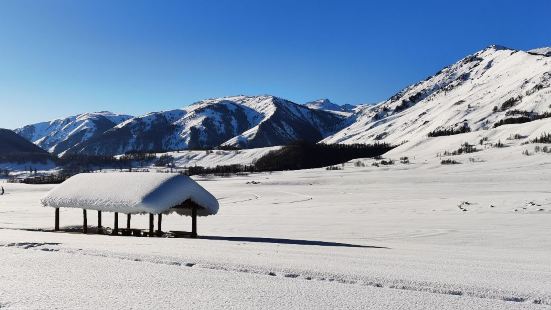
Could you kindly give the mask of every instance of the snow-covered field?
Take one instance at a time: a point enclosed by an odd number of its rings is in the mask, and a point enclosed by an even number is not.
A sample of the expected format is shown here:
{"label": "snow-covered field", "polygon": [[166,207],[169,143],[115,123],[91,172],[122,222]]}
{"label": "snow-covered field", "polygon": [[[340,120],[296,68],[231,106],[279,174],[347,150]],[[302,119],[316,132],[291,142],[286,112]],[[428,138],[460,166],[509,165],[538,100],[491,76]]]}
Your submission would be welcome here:
{"label": "snow-covered field", "polygon": [[[366,167],[357,167],[355,160],[336,172],[319,169],[224,178],[198,178],[199,182],[220,200],[219,215],[198,219],[199,239],[179,239],[118,237],[35,231],[53,228],[54,211],[40,206],[39,200],[52,186],[5,184],[6,193],[0,200],[0,308],[85,308],[131,308],[135,309],[214,308],[257,309],[261,308],[328,309],[340,308],[385,309],[543,309],[551,307],[551,194],[549,174],[551,154],[522,155],[524,149],[533,149],[533,145],[511,145],[505,150],[495,148],[456,157],[463,164],[442,166],[433,149],[419,156],[426,147],[419,143],[418,148],[396,149],[388,155],[394,159],[410,154],[411,164],[371,167],[372,160],[362,160]],[[190,218],[174,215],[164,217],[163,230],[190,230]],[[62,209],[61,226],[81,225],[81,210]],[[132,222],[135,227],[147,228],[146,216],[134,216]],[[448,142],[451,148],[460,142],[458,136],[442,138],[441,146]],[[103,214],[104,225],[112,223],[112,214]],[[89,225],[95,225],[95,213],[89,212]]]}
{"label": "snow-covered field", "polygon": [[190,167],[195,166],[208,167],[212,167],[228,165],[234,165],[238,164],[243,165],[251,165],[255,161],[271,151],[280,149],[282,147],[277,146],[271,147],[237,150],[220,150],[198,151],[190,151],[186,150],[175,152],[158,153],[157,157],[164,155],[168,155],[174,157],[174,163],[176,167]]}

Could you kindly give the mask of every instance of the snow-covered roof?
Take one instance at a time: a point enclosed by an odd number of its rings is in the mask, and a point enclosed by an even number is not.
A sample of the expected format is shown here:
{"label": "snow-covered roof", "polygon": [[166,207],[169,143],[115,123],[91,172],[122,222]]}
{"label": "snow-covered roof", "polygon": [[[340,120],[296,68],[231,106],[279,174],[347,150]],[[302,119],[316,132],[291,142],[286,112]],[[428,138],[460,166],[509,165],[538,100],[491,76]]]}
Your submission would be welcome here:
{"label": "snow-covered roof", "polygon": [[202,216],[215,215],[218,211],[219,205],[216,198],[188,176],[178,174],[158,173],[129,173],[85,173],[76,175],[70,178],[50,191],[41,201],[44,206],[59,208],[78,208],[134,214],[139,213],[151,213],[155,214],[175,212],[182,215],[190,215],[192,211],[188,208],[173,208],[189,200],[198,205],[197,215]]}

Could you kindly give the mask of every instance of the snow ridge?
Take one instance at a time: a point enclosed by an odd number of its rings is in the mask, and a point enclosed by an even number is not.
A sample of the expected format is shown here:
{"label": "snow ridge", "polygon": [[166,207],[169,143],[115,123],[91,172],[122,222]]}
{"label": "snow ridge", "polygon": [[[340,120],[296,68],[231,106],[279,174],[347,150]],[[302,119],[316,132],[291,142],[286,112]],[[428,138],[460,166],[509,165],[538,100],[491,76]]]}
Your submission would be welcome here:
{"label": "snow ridge", "polygon": [[366,143],[380,141],[398,145],[408,141],[418,141],[428,138],[429,133],[448,130],[453,131],[475,131],[492,129],[499,122],[508,118],[527,114],[538,115],[551,112],[551,60],[546,56],[511,49],[500,46],[493,45],[464,58],[423,81],[407,87],[387,100],[376,105],[360,107],[353,116],[354,120],[347,127],[322,141],[328,143]]}

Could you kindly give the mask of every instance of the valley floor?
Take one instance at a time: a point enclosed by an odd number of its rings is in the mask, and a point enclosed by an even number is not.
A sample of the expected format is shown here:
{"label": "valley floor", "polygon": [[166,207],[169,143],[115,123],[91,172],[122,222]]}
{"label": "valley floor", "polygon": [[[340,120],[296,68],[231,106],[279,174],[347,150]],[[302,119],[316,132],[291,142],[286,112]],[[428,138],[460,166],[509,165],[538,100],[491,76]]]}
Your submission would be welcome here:
{"label": "valley floor", "polygon": [[[543,309],[551,307],[551,221],[550,154],[523,157],[520,148],[513,159],[486,160],[446,166],[436,161],[410,158],[411,164],[375,167],[365,159],[366,168],[350,163],[337,172],[320,169],[225,178],[199,178],[200,183],[221,201],[219,215],[199,219],[200,239],[136,238],[33,231],[52,228],[54,211],[40,206],[39,200],[52,186],[3,184],[7,194],[0,197],[0,309],[91,308],[169,309],[179,308],[282,309],[428,309]],[[168,230],[189,230],[190,219],[175,215],[164,216],[163,229]],[[61,226],[81,225],[81,210],[61,210]],[[146,216],[135,216],[132,226],[146,228]],[[104,223],[112,223],[112,214],[104,214]],[[95,225],[94,216],[89,216],[89,225]]]}

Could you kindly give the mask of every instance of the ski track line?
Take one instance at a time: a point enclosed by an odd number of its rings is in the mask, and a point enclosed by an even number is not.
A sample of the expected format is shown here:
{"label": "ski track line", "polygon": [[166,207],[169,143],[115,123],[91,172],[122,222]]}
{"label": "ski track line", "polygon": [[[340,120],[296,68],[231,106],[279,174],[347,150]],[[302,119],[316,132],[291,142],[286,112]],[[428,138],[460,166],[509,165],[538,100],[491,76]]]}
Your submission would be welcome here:
{"label": "ski track line", "polygon": [[306,195],[294,192],[290,192],[278,191],[278,193],[286,194],[291,195],[304,197],[306,198],[302,199],[290,201],[272,202],[273,205],[283,204],[290,203],[288,204],[295,203],[305,202],[308,201],[313,200],[313,197]]}
{"label": "ski track line", "polygon": [[223,200],[221,199],[218,200],[221,201],[225,204],[234,204],[238,203],[247,202],[260,199],[261,197],[261,196],[254,193],[245,193],[253,196],[255,196],[254,197],[243,200],[240,200],[228,202],[223,202]]}
{"label": "ski track line", "polygon": [[78,255],[115,259],[137,262],[174,266],[179,266],[189,268],[199,268],[220,271],[245,273],[275,277],[281,277],[289,279],[294,279],[310,281],[321,281],[332,282],[337,284],[354,285],[362,285],[379,288],[383,288],[439,294],[458,296],[462,296],[501,301],[523,303],[529,303],[541,305],[551,306],[551,299],[549,296],[535,297],[531,297],[498,294],[500,292],[490,292],[494,289],[477,288],[478,290],[461,289],[453,288],[440,288],[434,283],[427,283],[421,282],[417,283],[400,280],[392,281],[381,281],[365,279],[355,279],[341,275],[322,275],[308,272],[304,273],[281,270],[276,272],[260,268],[233,265],[223,265],[207,263],[181,262],[169,257],[135,255],[135,256],[98,251],[84,251],[81,249],[75,249],[61,248],[61,243],[35,242],[17,242],[13,243],[0,243],[0,247],[14,248],[24,250],[30,250],[54,253],[58,252],[63,254]]}

